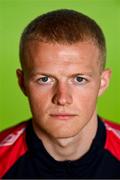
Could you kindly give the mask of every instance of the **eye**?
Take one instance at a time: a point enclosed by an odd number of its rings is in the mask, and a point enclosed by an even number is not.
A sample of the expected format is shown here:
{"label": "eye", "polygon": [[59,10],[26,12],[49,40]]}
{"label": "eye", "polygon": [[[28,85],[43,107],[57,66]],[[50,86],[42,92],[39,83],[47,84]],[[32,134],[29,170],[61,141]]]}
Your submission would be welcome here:
{"label": "eye", "polygon": [[44,76],[42,77],[37,80],[39,84],[49,84],[53,82],[53,78],[46,76]]}
{"label": "eye", "polygon": [[83,77],[79,76],[76,76],[74,80],[75,82],[75,83],[79,84],[83,84],[87,82],[87,79]]}
{"label": "eye", "polygon": [[39,79],[43,82],[48,82],[49,80],[50,79],[46,76]]}
{"label": "eye", "polygon": [[81,82],[85,79],[83,78],[78,76],[77,78],[76,76],[76,81]]}

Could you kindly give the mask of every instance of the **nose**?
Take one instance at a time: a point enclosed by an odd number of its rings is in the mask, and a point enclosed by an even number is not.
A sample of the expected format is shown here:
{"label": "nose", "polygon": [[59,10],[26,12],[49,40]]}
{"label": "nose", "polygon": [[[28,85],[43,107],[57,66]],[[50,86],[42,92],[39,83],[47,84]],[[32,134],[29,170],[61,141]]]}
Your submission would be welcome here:
{"label": "nose", "polygon": [[55,90],[55,92],[52,100],[54,104],[63,106],[72,104],[73,101],[71,92],[70,87],[67,86],[69,85],[62,83],[60,84],[58,84]]}

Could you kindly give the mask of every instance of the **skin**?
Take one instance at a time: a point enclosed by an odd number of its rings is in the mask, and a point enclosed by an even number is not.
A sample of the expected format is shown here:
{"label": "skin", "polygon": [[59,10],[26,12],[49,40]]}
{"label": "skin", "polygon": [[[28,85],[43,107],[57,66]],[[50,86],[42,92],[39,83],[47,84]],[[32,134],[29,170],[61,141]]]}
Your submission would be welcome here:
{"label": "skin", "polygon": [[80,157],[88,151],[95,136],[97,129],[97,121],[96,108],[97,98],[105,91],[108,86],[111,72],[109,69],[103,70],[101,73],[100,60],[100,52],[98,48],[91,41],[79,42],[71,45],[47,43],[35,41],[31,41],[28,45],[26,50],[24,67],[23,71],[19,69],[17,70],[17,74],[20,86],[25,95],[27,96],[29,101],[31,110],[33,117],[33,127],[37,135],[42,141],[46,149],[52,157],[57,160],[74,160]]}

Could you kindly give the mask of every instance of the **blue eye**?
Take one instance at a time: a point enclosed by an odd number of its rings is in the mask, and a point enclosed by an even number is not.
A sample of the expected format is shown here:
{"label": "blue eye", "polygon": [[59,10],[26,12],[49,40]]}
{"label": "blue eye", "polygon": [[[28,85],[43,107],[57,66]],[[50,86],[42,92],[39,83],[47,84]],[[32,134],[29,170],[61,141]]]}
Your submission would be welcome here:
{"label": "blue eye", "polygon": [[51,84],[53,82],[53,78],[52,78],[48,76],[42,76],[44,77],[40,77],[37,81],[38,83],[44,85]]}
{"label": "blue eye", "polygon": [[84,78],[79,76],[77,78],[76,76],[76,81],[81,82],[85,79]]}
{"label": "blue eye", "polygon": [[43,82],[47,82],[49,78],[46,76],[39,79]]}
{"label": "blue eye", "polygon": [[88,80],[85,78],[80,76],[76,76],[74,80],[76,84],[77,83],[79,85],[81,85],[87,83]]}

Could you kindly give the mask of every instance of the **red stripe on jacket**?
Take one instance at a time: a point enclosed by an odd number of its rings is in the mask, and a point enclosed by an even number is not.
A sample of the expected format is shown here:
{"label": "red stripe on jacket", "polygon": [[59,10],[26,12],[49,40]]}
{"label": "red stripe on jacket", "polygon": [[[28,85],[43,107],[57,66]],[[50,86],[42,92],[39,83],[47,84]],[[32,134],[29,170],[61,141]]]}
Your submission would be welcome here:
{"label": "red stripe on jacket", "polygon": [[116,156],[116,159],[120,160],[120,125],[115,123],[113,123],[109,121],[105,120],[106,134],[106,138],[105,149],[109,151],[115,158]]}
{"label": "red stripe on jacket", "polygon": [[5,174],[13,165],[18,159],[26,153],[27,149],[26,140],[25,141],[26,134],[25,130],[26,128],[27,122],[25,122],[18,124],[18,125],[11,128],[1,133],[0,138],[0,178],[2,178]]}

